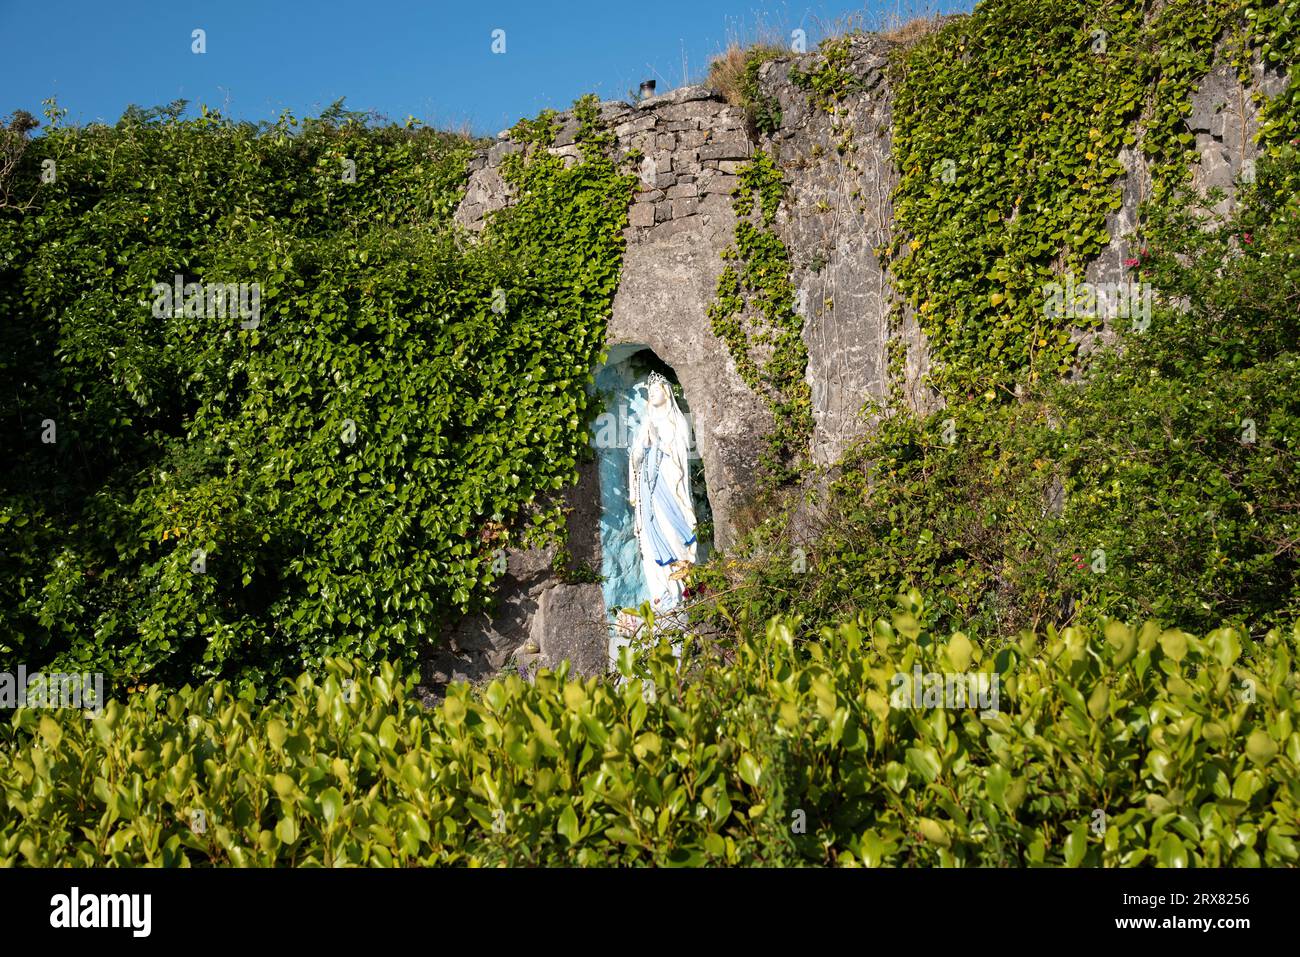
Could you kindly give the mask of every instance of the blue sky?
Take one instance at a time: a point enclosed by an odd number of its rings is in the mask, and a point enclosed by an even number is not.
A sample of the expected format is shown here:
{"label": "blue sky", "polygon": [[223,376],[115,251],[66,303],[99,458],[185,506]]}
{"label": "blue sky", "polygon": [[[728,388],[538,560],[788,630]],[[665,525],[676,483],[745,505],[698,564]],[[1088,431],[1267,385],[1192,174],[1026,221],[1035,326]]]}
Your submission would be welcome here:
{"label": "blue sky", "polygon": [[[0,117],[20,107],[40,116],[42,99],[56,95],[70,122],[115,121],[129,103],[152,107],[180,98],[218,108],[239,119],[270,120],[287,108],[299,116],[316,113],[342,95],[351,109],[374,109],[400,122],[410,115],[439,126],[469,126],[475,133],[493,133],[545,108],[563,109],[587,91],[606,99],[623,98],[644,79],[655,78],[660,93],[682,84],[683,66],[694,81],[703,76],[709,59],[734,39],[751,40],[761,35],[789,38],[792,29],[805,28],[811,47],[831,23],[859,14],[870,28],[884,15],[971,9],[971,0],[771,0],[470,0],[463,2],[392,0],[154,0],[0,0]],[[193,30],[206,31],[206,54],[191,52]],[[505,30],[505,53],[492,53],[493,30]]]}

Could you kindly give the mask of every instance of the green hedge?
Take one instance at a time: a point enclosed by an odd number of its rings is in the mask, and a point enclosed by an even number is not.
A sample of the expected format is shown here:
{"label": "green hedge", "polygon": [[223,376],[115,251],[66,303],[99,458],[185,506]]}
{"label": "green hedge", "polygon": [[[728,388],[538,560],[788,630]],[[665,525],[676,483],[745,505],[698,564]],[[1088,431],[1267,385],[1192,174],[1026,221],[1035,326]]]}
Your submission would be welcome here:
{"label": "green hedge", "polygon": [[[0,210],[0,341],[0,392],[18,399],[0,404],[0,662],[65,671],[100,670],[122,685],[237,678],[263,689],[332,657],[413,662],[450,620],[492,601],[503,548],[563,529],[554,495],[573,481],[589,440],[586,382],[604,347],[604,324],[617,286],[632,177],[616,170],[591,97],[577,106],[583,161],[572,165],[542,149],[509,157],[502,170],[519,201],[492,217],[480,240],[471,243],[449,222],[462,194],[474,141],[418,127],[371,128],[330,118],[253,127],[206,112],[192,121],[132,111],[114,127],[64,128],[55,109],[45,135],[28,142],[13,189],[36,198],[32,211]],[[152,285],[179,274],[189,283],[259,283],[261,322],[246,329],[237,316],[153,315]],[[53,183],[38,180],[45,160],[56,162]],[[44,442],[45,420],[54,420],[56,442]]]}
{"label": "green hedge", "polygon": [[[357,865],[548,863],[938,865],[1281,865],[1295,863],[1300,793],[1300,736],[1294,672],[1300,629],[1274,630],[1245,649],[1241,634],[1225,627],[1200,637],[1149,623],[1134,627],[1110,620],[980,648],[962,634],[930,635],[920,595],[911,593],[886,620],[848,622],[807,643],[794,640],[797,623],[777,618],[727,651],[725,664],[707,662],[683,680],[666,643],[645,656],[622,685],[543,672],[533,685],[508,675],[479,690],[454,685],[443,704],[427,712],[388,664],[373,674],[334,660],[320,679],[303,675],[279,702],[260,711],[218,682],[172,693],[156,688],[110,704],[93,721],[74,711],[18,710],[0,732],[0,864]],[[894,674],[997,672],[1001,681],[998,712],[890,707]]]}

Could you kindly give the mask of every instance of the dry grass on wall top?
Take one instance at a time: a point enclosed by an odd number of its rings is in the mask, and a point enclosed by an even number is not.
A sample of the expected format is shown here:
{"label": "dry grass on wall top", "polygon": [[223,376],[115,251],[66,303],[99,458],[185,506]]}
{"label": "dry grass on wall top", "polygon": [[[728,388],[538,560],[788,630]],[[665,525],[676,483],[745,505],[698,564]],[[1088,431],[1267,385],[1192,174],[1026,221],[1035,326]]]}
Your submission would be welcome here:
{"label": "dry grass on wall top", "polygon": [[765,42],[743,47],[739,42],[732,42],[723,53],[716,56],[710,63],[707,84],[722,94],[732,106],[744,107],[752,93],[747,91],[752,81],[747,76],[751,63],[755,60],[762,62],[788,55],[790,51],[776,44]]}

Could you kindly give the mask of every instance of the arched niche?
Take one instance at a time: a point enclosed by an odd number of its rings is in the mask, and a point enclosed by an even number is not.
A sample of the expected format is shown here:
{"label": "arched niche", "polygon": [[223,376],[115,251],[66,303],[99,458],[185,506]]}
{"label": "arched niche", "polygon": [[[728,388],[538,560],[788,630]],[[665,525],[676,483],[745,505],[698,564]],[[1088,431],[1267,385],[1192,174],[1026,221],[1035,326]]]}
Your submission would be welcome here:
{"label": "arched niche", "polygon": [[[696,429],[690,396],[672,367],[647,346],[638,344],[620,344],[610,348],[607,360],[596,371],[593,384],[602,408],[593,423],[592,445],[595,453],[600,503],[599,525],[602,589],[606,608],[612,613],[622,608],[637,607],[648,598],[629,490],[629,461],[631,446],[645,415],[644,384],[651,373],[659,373],[671,383],[677,403],[695,436]],[[714,527],[705,465],[698,441],[692,441],[689,454],[689,478],[696,519],[697,562],[706,561],[713,549]]]}

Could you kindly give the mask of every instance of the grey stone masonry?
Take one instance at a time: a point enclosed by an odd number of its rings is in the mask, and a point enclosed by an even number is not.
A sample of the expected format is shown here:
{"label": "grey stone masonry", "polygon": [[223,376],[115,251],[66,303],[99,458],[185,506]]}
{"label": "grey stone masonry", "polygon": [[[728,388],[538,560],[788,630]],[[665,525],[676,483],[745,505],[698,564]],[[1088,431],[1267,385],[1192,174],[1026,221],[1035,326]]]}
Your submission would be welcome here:
{"label": "grey stone masonry", "polygon": [[[727,548],[738,536],[737,517],[752,492],[763,438],[772,425],[765,403],[744,384],[724,343],[714,335],[708,313],[735,225],[731,199],[739,168],[753,152],[741,112],[708,88],[688,87],[634,104],[600,103],[601,119],[615,133],[615,154],[639,178],[630,207],[620,284],[606,330],[612,357],[647,347],[674,369],[687,396],[713,514],[715,545]],[[606,667],[608,631],[600,584],[567,582],[550,567],[555,556],[550,550],[508,551],[508,570],[500,584],[496,609],[460,621],[424,662],[424,688],[433,696],[451,680],[484,680],[508,667],[527,673],[568,660],[577,674],[602,674]],[[506,157],[522,148],[506,134],[470,163],[469,184],[454,218],[469,231],[478,232],[493,213],[513,201],[499,170]],[[599,570],[599,485],[593,467],[566,496],[571,509],[567,530],[574,559]],[[558,115],[559,133],[550,151],[578,162],[573,116]]]}
{"label": "grey stone masonry", "polygon": [[[731,200],[742,170],[760,148],[774,158],[788,186],[774,226],[791,255],[791,276],[809,359],[806,374],[812,394],[814,428],[809,454],[826,481],[845,449],[874,425],[864,407],[889,393],[891,344],[901,348],[904,399],[917,412],[931,412],[942,404],[928,383],[929,345],[909,307],[896,302],[882,253],[894,240],[893,192],[898,182],[892,154],[893,92],[886,77],[892,42],[876,34],[848,37],[855,88],[830,113],[816,106],[791,72],[816,70],[819,52],[768,60],[758,72],[759,92],[781,112],[776,128],[760,135],[750,130],[743,112],[706,86],[689,86],[633,104],[612,101],[599,104],[600,119],[615,136],[616,158],[638,177],[629,212],[620,282],[606,329],[611,358],[647,347],[676,372],[689,402],[715,523],[714,544],[725,550],[739,538],[770,419],[765,403],[741,379],[727,348],[713,332],[708,313],[736,224]],[[604,672],[606,631],[600,586],[551,571],[552,553],[511,551],[496,611],[460,621],[425,662],[425,688],[437,689],[453,678],[483,678],[505,668],[551,667],[566,659],[581,675]],[[1225,189],[1220,211],[1232,208],[1234,184],[1252,169],[1260,112],[1250,90],[1274,96],[1287,85],[1284,76],[1257,66],[1248,91],[1223,56],[1198,86],[1187,122],[1200,156],[1192,181],[1198,190]],[[1124,264],[1139,205],[1150,189],[1140,150],[1123,150],[1122,205],[1107,222],[1112,240],[1085,272],[1091,282],[1121,281],[1132,274]],[[507,157],[525,148],[506,133],[469,162],[469,181],[454,219],[472,233],[513,200],[500,170]],[[577,487],[569,491],[569,537],[575,560],[599,570],[599,487],[594,468],[586,468]],[[551,150],[569,166],[580,162],[577,119],[562,112]],[[1109,332],[1077,334],[1085,351]],[[816,514],[808,510],[799,521],[810,530]]]}
{"label": "grey stone masonry", "polygon": [[[653,240],[652,232],[676,221],[700,219],[687,229],[705,229],[728,203],[738,169],[753,155],[754,145],[746,133],[743,112],[729,105],[718,93],[702,86],[689,86],[633,104],[612,101],[600,104],[601,118],[614,132],[620,157],[639,157],[635,167],[641,184],[630,209],[629,244]],[[509,189],[499,174],[504,158],[523,147],[499,133],[500,141],[471,162],[467,192],[454,218],[470,230],[481,230],[488,216],[510,203]],[[577,162],[580,156],[575,144],[578,124],[570,112],[558,116],[558,132],[551,151]],[[683,226],[670,227],[670,232],[681,233]]]}

